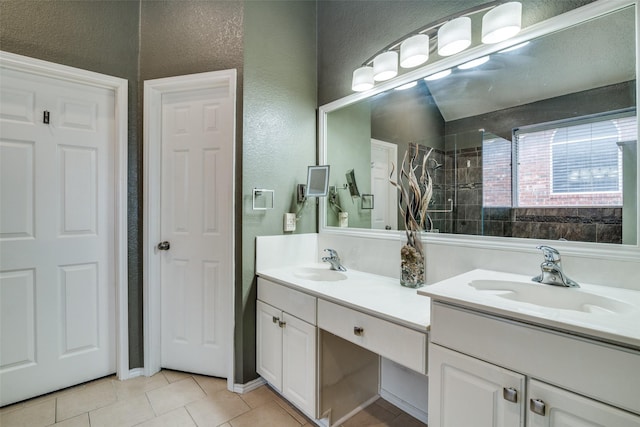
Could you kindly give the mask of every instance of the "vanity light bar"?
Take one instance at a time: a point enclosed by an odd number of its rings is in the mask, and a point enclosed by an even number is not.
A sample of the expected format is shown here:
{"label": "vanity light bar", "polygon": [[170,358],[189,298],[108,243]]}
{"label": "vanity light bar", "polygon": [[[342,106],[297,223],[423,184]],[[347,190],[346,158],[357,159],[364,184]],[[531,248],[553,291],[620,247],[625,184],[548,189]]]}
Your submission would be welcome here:
{"label": "vanity light bar", "polygon": [[440,56],[451,56],[463,51],[471,45],[471,20],[469,16],[489,10],[482,18],[482,43],[498,43],[514,36],[521,30],[522,4],[517,1],[506,2],[502,1],[493,2],[473,8],[467,10],[461,14],[450,16],[399,40],[388,46],[367,61],[359,68],[354,71],[352,81],[352,90],[359,92],[368,90],[374,87],[375,82],[388,80],[398,75],[398,56],[401,68],[412,68],[425,63],[429,59],[430,43],[430,36],[437,40],[437,51]]}

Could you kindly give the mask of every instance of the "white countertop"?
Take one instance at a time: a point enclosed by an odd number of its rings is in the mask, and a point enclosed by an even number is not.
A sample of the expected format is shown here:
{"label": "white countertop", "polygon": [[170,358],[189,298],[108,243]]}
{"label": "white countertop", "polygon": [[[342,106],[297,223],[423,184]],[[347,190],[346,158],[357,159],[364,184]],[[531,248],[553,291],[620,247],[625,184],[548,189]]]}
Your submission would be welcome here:
{"label": "white countertop", "polygon": [[[430,300],[417,294],[417,290],[401,286],[398,279],[391,278],[349,269],[345,272],[334,272],[329,270],[329,265],[316,263],[297,266],[265,269],[257,272],[258,276],[329,301],[423,332],[427,332],[430,325]],[[325,273],[340,280],[322,280]],[[318,271],[317,275],[308,272]],[[310,277],[316,276],[315,280]]]}
{"label": "white countertop", "polygon": [[[429,297],[434,301],[442,301],[514,319],[591,337],[640,349],[640,291],[604,286],[600,286],[580,283],[580,288],[569,288],[555,287],[532,282],[529,276],[478,269],[418,289],[418,294]],[[489,291],[478,290],[470,285],[471,281],[486,279],[500,281],[524,282],[533,286],[549,286],[547,293],[552,292],[563,293],[562,297],[569,298],[582,292],[604,297],[628,308],[621,313],[602,311],[587,312],[550,307],[507,299]]]}

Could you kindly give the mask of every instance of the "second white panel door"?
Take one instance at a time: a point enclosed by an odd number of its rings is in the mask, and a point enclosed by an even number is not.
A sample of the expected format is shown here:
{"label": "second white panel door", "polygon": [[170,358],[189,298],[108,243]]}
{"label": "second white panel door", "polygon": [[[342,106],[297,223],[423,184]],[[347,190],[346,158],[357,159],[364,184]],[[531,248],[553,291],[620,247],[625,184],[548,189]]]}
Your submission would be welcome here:
{"label": "second white panel door", "polygon": [[230,328],[228,321],[232,308],[228,302],[233,288],[232,277],[233,227],[233,170],[234,102],[227,85],[216,88],[169,93],[162,96],[161,235],[165,245],[161,255],[161,365],[167,368],[223,377],[228,375],[228,347]]}

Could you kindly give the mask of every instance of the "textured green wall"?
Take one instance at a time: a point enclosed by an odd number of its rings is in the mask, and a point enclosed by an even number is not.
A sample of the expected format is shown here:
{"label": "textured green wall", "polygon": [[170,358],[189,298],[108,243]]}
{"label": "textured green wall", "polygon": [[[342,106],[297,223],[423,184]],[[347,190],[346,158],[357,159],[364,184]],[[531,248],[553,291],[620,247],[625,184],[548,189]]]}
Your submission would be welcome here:
{"label": "textured green wall", "polygon": [[128,163],[128,241],[129,325],[131,333],[129,339],[130,365],[134,367],[142,366],[142,264],[140,241],[141,237],[141,216],[142,198],[140,177],[142,157],[139,131],[138,106],[138,44],[139,4],[135,1],[114,2],[110,1],[46,1],[2,0],[0,4],[0,49],[18,54],[123,78],[128,80]]}
{"label": "textured green wall", "polygon": [[[142,304],[142,262],[141,249],[142,227],[142,98],[143,80],[233,68],[238,70],[236,153],[236,300],[237,382],[245,382],[255,378],[255,235],[282,234],[282,213],[291,210],[295,184],[304,180],[307,165],[316,163],[316,62],[315,1],[309,1],[55,1],[2,0],[0,4],[0,49],[11,52],[124,78],[129,81],[129,222],[128,227],[129,287],[130,367],[135,368],[143,365]],[[276,189],[276,209],[258,214],[249,210],[251,189],[256,186]],[[316,207],[308,204],[298,225],[298,232],[316,232]],[[243,92],[243,81],[247,82],[249,92]],[[245,30],[249,36],[245,55]],[[243,114],[243,101],[248,107]]]}
{"label": "textured green wall", "polygon": [[[234,239],[239,243],[242,229],[241,210],[238,202],[241,198],[243,133],[243,30],[244,1],[174,1],[145,1],[141,2],[140,49],[140,85],[142,90],[144,80],[228,69],[237,69],[236,146],[236,206],[228,209],[234,209],[235,224]],[[237,242],[235,246],[236,263],[235,270],[236,278],[234,286],[240,288],[241,268],[244,260],[241,255],[241,245]],[[236,313],[242,308],[237,301]],[[143,117],[141,108],[138,117]]]}
{"label": "textured green wall", "polygon": [[[243,169],[242,198],[237,201],[242,210],[242,286],[236,293],[236,381],[242,383],[255,378],[255,310],[256,290],[255,267],[255,236],[283,234],[283,214],[298,208],[294,200],[296,184],[306,182],[307,166],[316,164],[316,5],[314,1],[249,1],[245,3],[244,26],[244,57],[245,71]],[[252,188],[275,189],[275,209],[264,211],[252,211]],[[311,199],[302,211],[296,233],[316,232],[316,199]]]}

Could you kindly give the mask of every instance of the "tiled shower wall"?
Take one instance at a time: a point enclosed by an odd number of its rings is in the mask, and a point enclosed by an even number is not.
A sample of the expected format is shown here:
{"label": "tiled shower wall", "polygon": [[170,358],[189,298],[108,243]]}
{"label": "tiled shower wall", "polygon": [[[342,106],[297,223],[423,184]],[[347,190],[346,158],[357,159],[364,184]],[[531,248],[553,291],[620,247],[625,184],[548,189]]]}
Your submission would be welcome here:
{"label": "tiled shower wall", "polygon": [[484,208],[483,228],[484,235],[548,239],[553,240],[564,239],[574,241],[622,244],[622,208],[595,208],[591,207],[577,208],[506,208]]}

